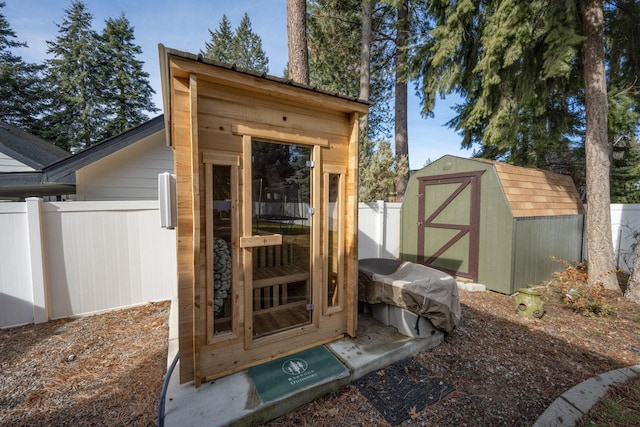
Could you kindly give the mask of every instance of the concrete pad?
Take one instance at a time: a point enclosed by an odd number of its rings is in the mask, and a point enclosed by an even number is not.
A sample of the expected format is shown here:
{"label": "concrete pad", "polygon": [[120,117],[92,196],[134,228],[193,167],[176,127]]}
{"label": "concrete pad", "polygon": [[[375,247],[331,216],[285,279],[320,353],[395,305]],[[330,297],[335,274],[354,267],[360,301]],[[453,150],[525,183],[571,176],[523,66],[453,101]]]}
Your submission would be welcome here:
{"label": "concrete pad", "polygon": [[[217,426],[256,425],[276,418],[324,395],[338,390],[366,374],[436,346],[444,340],[444,334],[440,331],[427,338],[413,338],[402,335],[393,327],[384,325],[376,320],[369,314],[359,314],[357,338],[347,338],[325,345],[347,368],[342,373],[279,398],[265,403],[261,401],[247,370],[204,383],[197,389],[192,382],[179,384],[179,360],[172,373],[167,386],[164,416],[159,423],[167,426]],[[178,350],[177,339],[177,316],[177,301],[172,301],[170,320],[170,335],[167,365],[172,363]]]}
{"label": "concrete pad", "polygon": [[558,398],[552,403],[536,421],[533,425],[533,427],[574,427],[578,421],[584,414],[577,409],[571,404],[562,398]]}
{"label": "concrete pad", "polygon": [[298,407],[314,400],[324,395],[338,390],[350,382],[349,371],[345,370],[340,374],[296,391],[277,399],[267,402],[261,401],[247,370],[243,371],[202,384],[198,389],[192,382],[179,384],[179,368],[177,364],[167,389],[164,426],[217,426],[250,425],[259,424],[278,417]]}
{"label": "concrete pad", "polygon": [[440,331],[426,338],[410,338],[399,333],[396,328],[382,324],[368,315],[360,315],[358,319],[357,338],[347,338],[325,345],[351,370],[351,381],[354,381],[369,373],[436,346],[444,340],[444,333]]}
{"label": "concrete pad", "polygon": [[457,282],[459,290],[460,289],[462,289],[471,292],[485,292],[486,290],[486,285],[482,284],[474,283],[461,282]]}

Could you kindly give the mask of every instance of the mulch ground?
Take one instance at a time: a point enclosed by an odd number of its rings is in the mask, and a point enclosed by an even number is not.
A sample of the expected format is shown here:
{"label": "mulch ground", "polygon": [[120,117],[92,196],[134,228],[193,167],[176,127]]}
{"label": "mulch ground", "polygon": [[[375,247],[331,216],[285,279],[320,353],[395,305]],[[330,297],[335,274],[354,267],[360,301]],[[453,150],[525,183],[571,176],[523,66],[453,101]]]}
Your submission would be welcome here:
{"label": "mulch ground", "polygon": [[166,369],[169,301],[80,318],[56,320],[41,324],[0,330],[0,425],[14,426],[144,426],[157,424],[157,411],[161,387]]}
{"label": "mulch ground", "polygon": [[[558,396],[575,385],[597,374],[624,366],[640,364],[640,311],[637,305],[627,302],[618,295],[610,301],[618,310],[618,316],[613,318],[586,317],[566,308],[542,289],[546,314],[540,319],[526,319],[517,315],[511,297],[491,292],[481,293],[460,292],[463,319],[460,326],[438,347],[417,355],[413,358],[431,372],[454,387],[454,391],[420,411],[411,411],[410,418],[398,425],[407,426],[530,426]],[[391,425],[361,392],[352,384],[338,392],[315,401],[270,422],[268,426],[348,426]]]}
{"label": "mulch ground", "polygon": [[[619,311],[615,318],[586,317],[570,310],[544,293],[546,314],[540,319],[526,319],[516,315],[511,297],[490,292],[476,293],[460,291],[463,318],[460,326],[437,347],[414,356],[411,363],[418,363],[436,377],[451,385],[455,390],[422,409],[411,407],[403,426],[529,426],[563,392],[591,376],[623,366],[640,364],[640,308],[618,297],[610,301]],[[144,426],[157,424],[157,411],[162,381],[166,370],[168,301],[89,317],[54,321],[43,324],[0,330],[0,425],[54,426],[123,425]],[[384,426],[391,425],[355,385],[348,385],[341,390],[303,406],[269,423],[270,426]]]}

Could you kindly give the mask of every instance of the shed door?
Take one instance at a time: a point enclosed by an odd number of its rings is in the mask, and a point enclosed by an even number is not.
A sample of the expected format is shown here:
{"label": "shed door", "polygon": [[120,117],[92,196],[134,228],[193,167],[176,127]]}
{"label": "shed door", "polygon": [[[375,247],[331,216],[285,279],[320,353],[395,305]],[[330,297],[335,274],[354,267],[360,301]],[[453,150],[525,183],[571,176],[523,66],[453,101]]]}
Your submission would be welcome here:
{"label": "shed door", "polygon": [[480,179],[483,171],[423,177],[418,178],[419,182],[418,233],[418,262],[425,265],[476,281],[478,277],[478,268],[480,204]]}

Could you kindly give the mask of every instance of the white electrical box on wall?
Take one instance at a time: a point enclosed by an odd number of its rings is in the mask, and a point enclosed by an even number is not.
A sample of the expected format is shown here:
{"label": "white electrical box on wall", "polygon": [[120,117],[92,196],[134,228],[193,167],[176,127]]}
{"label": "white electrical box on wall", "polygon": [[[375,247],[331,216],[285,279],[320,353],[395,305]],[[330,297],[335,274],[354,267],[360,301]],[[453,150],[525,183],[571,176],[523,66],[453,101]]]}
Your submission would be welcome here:
{"label": "white electrical box on wall", "polygon": [[159,206],[161,227],[170,229],[174,229],[177,224],[176,187],[176,175],[169,172],[163,172],[158,175],[158,190]]}

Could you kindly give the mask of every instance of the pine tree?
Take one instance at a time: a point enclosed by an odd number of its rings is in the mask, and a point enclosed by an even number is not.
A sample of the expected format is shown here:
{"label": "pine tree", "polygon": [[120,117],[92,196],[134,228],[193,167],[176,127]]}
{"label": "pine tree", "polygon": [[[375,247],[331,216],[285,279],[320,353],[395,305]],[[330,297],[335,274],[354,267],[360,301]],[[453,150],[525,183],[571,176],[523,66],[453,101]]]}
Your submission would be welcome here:
{"label": "pine tree", "polygon": [[[468,148],[476,144],[480,145],[483,156],[497,158],[517,165],[546,167],[546,156],[550,153],[555,157],[569,150],[571,141],[581,135],[583,123],[573,110],[581,95],[581,62],[578,53],[582,39],[576,5],[571,2],[550,2],[543,0],[524,2],[507,0],[476,3],[465,1],[446,2],[434,1],[430,12],[437,25],[429,32],[430,38],[418,44],[413,64],[418,66],[424,105],[423,114],[429,114],[433,108],[436,95],[458,92],[465,100],[457,109],[458,115],[450,124],[460,131],[463,137],[462,145]],[[429,30],[433,22],[427,20],[423,25]]]}
{"label": "pine tree", "polygon": [[214,31],[208,30],[212,40],[205,43],[205,49],[201,50],[201,54],[206,57],[218,61],[228,63],[235,63],[234,51],[230,48],[234,45],[234,35],[229,21],[226,15],[223,15],[218,29]]}
{"label": "pine tree", "polygon": [[372,202],[378,200],[393,201],[397,201],[396,186],[398,176],[408,173],[408,164],[405,157],[395,157],[392,152],[390,143],[387,141],[379,141],[374,148],[371,156],[364,164],[360,165],[361,169],[359,175],[360,182],[359,193],[359,201],[364,202]]}
{"label": "pine tree", "polygon": [[[403,159],[408,162],[409,156],[408,133],[408,121],[407,117],[408,99],[407,85],[408,55],[407,49],[409,40],[410,23],[409,8],[409,0],[400,0],[397,6],[397,18],[395,44],[395,90],[394,88],[395,126],[394,137],[395,143],[395,154],[398,158]],[[409,170],[407,169],[405,173],[399,175],[396,184],[396,190],[398,201],[403,200],[409,179]]]}
{"label": "pine tree", "polygon": [[612,203],[640,203],[640,151],[637,138],[637,127],[640,122],[640,44],[640,3],[636,0],[622,0],[611,4],[605,4],[604,16],[606,25],[605,36],[608,43],[607,58],[609,83],[608,84],[609,105],[608,124],[609,138],[613,147],[612,154],[611,187]]}
{"label": "pine tree", "polygon": [[140,46],[134,44],[134,30],[127,18],[123,15],[116,19],[109,18],[105,21],[106,25],[100,38],[100,68],[95,71],[100,74],[98,80],[105,85],[100,96],[104,109],[106,123],[102,136],[107,137],[114,136],[149,119],[144,112],[154,112],[158,111],[152,101],[152,96],[154,92],[149,83],[149,74],[143,71],[143,62],[135,58],[142,53]]}
{"label": "pine tree", "polygon": [[[10,50],[20,47],[26,47],[26,43],[17,41],[17,35],[10,27],[9,23],[3,14],[0,14],[0,120],[13,124],[26,130],[32,130],[42,107],[42,96],[45,90],[40,83],[40,74],[43,67],[36,64],[25,63],[22,58],[13,54]],[[0,1],[0,9],[5,8],[5,3]]]}
{"label": "pine tree", "polygon": [[615,268],[612,238],[611,234],[610,189],[609,175],[610,171],[609,145],[607,135],[608,125],[607,120],[608,100],[607,95],[604,46],[604,35],[603,0],[586,0],[582,16],[582,22],[584,30],[584,71],[586,126],[585,139],[587,204],[588,208],[586,218],[587,244],[587,254],[589,265],[589,283],[601,283],[608,289],[619,289]]}
{"label": "pine tree", "polygon": [[288,74],[289,78],[298,83],[309,85],[310,81],[309,62],[308,53],[306,0],[286,0],[287,22],[288,56]]}
{"label": "pine tree", "polygon": [[395,45],[389,34],[393,34],[395,22],[394,8],[389,5],[371,0],[315,0],[309,3],[308,25],[310,61],[311,85],[330,91],[373,101],[366,121],[366,125],[361,134],[359,152],[360,200],[367,200],[371,197],[382,197],[386,200],[395,200],[396,191],[391,189],[381,191],[367,186],[378,185],[373,177],[380,169],[373,163],[374,159],[397,162],[390,149],[388,159],[377,150],[384,149],[384,144],[375,140],[391,136],[389,130],[393,125],[393,115],[391,111],[391,102],[394,89],[393,56]]}
{"label": "pine tree", "polygon": [[263,73],[268,73],[268,59],[262,47],[261,37],[253,32],[248,14],[245,13],[238,27],[233,32],[228,18],[224,15],[217,30],[213,32],[209,30],[211,37],[211,41],[205,43],[205,50],[201,50],[201,54],[206,57],[218,61],[233,64],[241,68],[255,71]]}
{"label": "pine tree", "polygon": [[611,188],[611,203],[618,203],[636,204],[640,202],[640,146],[637,141],[631,141],[621,138],[613,144],[612,157]]}
{"label": "pine tree", "polygon": [[85,4],[80,1],[73,1],[69,9],[65,9],[65,15],[61,24],[57,24],[58,28],[58,36],[55,41],[47,41],[49,54],[53,55],[52,59],[47,60],[47,82],[54,95],[42,123],[43,136],[63,148],[69,149],[73,147],[84,148],[98,141],[104,133],[104,122],[105,112],[100,104],[101,91],[104,87],[104,82],[99,81],[100,76],[96,71],[100,65],[99,61],[98,36],[92,29],[93,16],[88,12]]}
{"label": "pine tree", "polygon": [[232,44],[232,48],[235,58],[235,64],[239,67],[268,74],[268,60],[262,46],[261,38],[253,32],[248,14],[246,12],[243,16],[239,25],[235,31],[235,36]]}

